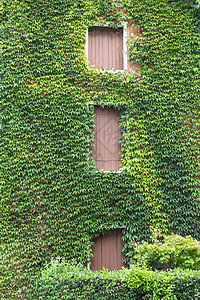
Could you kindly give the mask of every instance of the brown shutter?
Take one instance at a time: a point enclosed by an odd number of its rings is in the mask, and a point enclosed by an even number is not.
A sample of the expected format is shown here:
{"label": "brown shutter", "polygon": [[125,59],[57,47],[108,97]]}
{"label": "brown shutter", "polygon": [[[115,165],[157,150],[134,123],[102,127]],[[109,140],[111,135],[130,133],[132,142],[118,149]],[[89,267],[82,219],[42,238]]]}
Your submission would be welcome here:
{"label": "brown shutter", "polygon": [[93,253],[93,256],[91,260],[91,270],[95,271],[96,270],[101,270],[103,267],[109,270],[119,270],[123,267],[127,267],[123,263],[124,257],[122,254],[122,233],[120,229],[114,229],[116,230],[111,230],[105,235],[101,234],[98,238],[94,239],[94,244],[92,249]]}
{"label": "brown shutter", "polygon": [[123,70],[123,52],[122,54],[123,48],[123,28],[114,29],[107,27],[101,27],[95,26],[88,29],[88,58],[90,62],[90,65],[95,65],[95,68],[103,69],[104,68],[108,69],[113,68],[116,70]]}
{"label": "brown shutter", "polygon": [[120,155],[121,147],[117,140],[123,137],[119,125],[119,114],[118,110],[111,108],[105,107],[107,108],[102,108],[98,106],[95,106],[95,117],[94,122],[96,126],[94,131],[95,135],[94,148],[93,157],[96,162],[96,169],[102,169],[105,171],[114,170],[118,170],[120,165]]}

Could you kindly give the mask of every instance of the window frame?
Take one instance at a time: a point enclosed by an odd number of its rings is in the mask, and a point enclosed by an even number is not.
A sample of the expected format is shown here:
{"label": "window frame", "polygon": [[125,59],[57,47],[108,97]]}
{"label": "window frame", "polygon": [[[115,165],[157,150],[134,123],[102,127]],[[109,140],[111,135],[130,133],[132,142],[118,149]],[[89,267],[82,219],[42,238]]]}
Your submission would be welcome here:
{"label": "window frame", "polygon": [[[89,65],[88,64],[88,68],[95,70],[101,70],[99,71],[104,72],[108,71],[112,73],[118,72],[122,72],[122,73],[127,71],[128,66],[127,55],[127,23],[125,22],[121,22],[118,26],[118,28],[123,28],[123,52],[122,50],[123,56],[123,70],[116,70],[112,68],[110,69],[104,68],[106,69],[100,69],[96,68],[94,69],[89,67]],[[88,61],[89,61],[88,54],[88,29],[87,27],[86,34],[85,51],[86,56]],[[113,28],[111,27],[110,27],[108,23],[106,23],[102,25],[97,24],[93,24],[93,25],[89,27],[91,27],[95,26],[96,27],[108,27]]]}

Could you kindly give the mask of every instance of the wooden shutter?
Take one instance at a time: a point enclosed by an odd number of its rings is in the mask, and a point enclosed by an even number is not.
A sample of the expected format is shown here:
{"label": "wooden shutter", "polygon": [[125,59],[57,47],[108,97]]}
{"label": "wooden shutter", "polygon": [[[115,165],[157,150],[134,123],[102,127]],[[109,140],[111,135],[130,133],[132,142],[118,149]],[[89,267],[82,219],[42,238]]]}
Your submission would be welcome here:
{"label": "wooden shutter", "polygon": [[123,263],[124,257],[122,254],[122,233],[120,229],[114,229],[116,230],[111,230],[105,235],[101,234],[98,238],[94,239],[94,244],[92,249],[93,253],[93,256],[91,260],[91,270],[95,271],[96,270],[101,270],[103,267],[109,270],[119,270],[123,267],[127,266]]}
{"label": "wooden shutter", "polygon": [[108,69],[113,68],[116,70],[124,70],[123,63],[123,28],[113,29],[114,28],[104,27],[95,26],[88,29],[88,58],[90,62],[90,65],[95,65],[95,68],[101,69],[106,68]]}
{"label": "wooden shutter", "polygon": [[102,169],[105,171],[114,170],[118,170],[120,165],[120,155],[121,147],[117,140],[123,137],[119,125],[119,114],[118,110],[111,108],[106,107],[102,108],[98,106],[95,106],[95,117],[94,122],[96,126],[94,131],[95,135],[93,157],[96,163],[96,169]]}

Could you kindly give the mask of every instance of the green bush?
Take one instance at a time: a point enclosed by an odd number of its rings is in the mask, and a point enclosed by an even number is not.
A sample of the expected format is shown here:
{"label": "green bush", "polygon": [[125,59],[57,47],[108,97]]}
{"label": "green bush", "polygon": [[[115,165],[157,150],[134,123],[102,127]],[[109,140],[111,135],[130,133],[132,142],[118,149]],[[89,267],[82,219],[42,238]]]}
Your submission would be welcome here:
{"label": "green bush", "polygon": [[63,260],[61,263],[59,258],[49,263],[34,282],[34,288],[25,295],[24,299],[37,299],[44,300],[48,299],[52,300],[56,299],[67,299],[72,300],[76,299],[89,300],[99,299],[110,300],[114,299],[123,300],[160,299],[195,300],[200,299],[200,272],[192,270],[182,270],[178,269],[167,272],[163,271],[155,271],[149,270],[145,267],[141,268],[139,265],[134,265],[129,269],[123,269],[119,271],[109,271],[105,269],[100,271],[93,272],[88,270],[80,264],[70,263]]}
{"label": "green bush", "polygon": [[128,287],[134,290],[138,290],[138,294],[142,291],[144,296],[142,299],[176,299],[195,300],[200,299],[200,271],[188,270],[175,269],[167,272],[162,270],[160,271],[156,270],[155,272],[144,267],[141,267],[137,265],[133,265],[130,270],[126,271],[128,272],[127,282],[126,283]]}
{"label": "green bush", "polygon": [[[42,299],[57,299],[80,299],[84,300],[91,299],[122,299],[126,300],[132,299],[136,299],[137,295],[135,290],[124,285],[126,270],[109,272],[107,269],[100,271],[93,272],[88,270],[81,264],[70,263],[65,261],[60,262],[60,259],[53,260],[42,272],[41,276],[34,281],[34,291],[32,291],[30,296],[27,294],[25,299]],[[33,294],[35,298],[31,298]]]}
{"label": "green bush", "polygon": [[153,242],[154,243],[142,242],[142,244],[134,243],[134,260],[137,264],[149,267],[155,270],[155,269],[162,270],[178,268],[183,269],[189,269],[198,270],[200,267],[200,243],[196,240],[189,236],[185,238],[178,235],[172,234],[164,237],[163,241],[159,241],[154,235]]}

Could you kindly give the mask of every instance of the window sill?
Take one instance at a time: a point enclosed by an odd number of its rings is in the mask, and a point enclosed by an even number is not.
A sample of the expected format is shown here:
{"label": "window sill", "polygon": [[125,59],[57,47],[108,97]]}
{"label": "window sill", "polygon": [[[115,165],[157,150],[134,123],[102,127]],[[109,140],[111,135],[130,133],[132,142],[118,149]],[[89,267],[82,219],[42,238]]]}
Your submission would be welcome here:
{"label": "window sill", "polygon": [[122,70],[107,69],[94,69],[90,67],[88,67],[89,70],[93,70],[97,72],[98,73],[119,73],[117,72],[122,73],[124,73],[128,71],[126,69]]}
{"label": "window sill", "polygon": [[112,170],[106,171],[108,170],[99,169],[101,170],[95,170],[94,173],[121,173],[124,171],[118,170]]}

